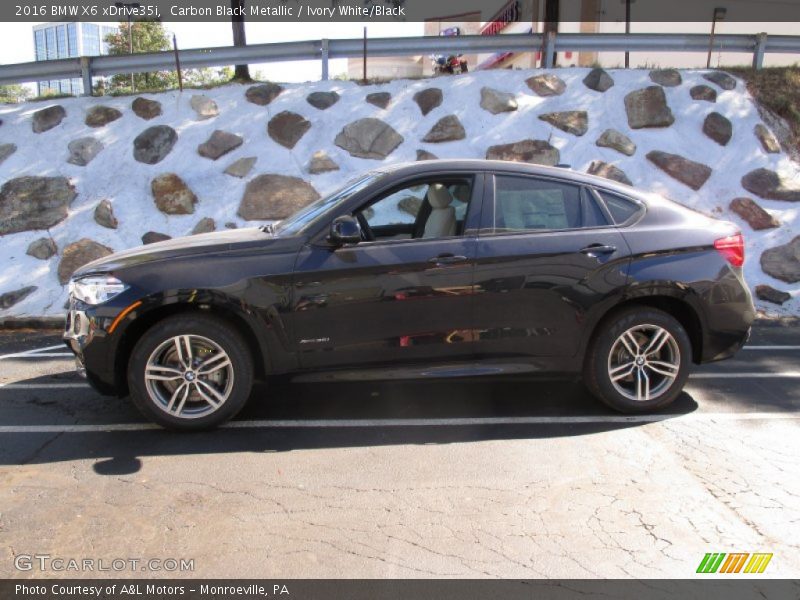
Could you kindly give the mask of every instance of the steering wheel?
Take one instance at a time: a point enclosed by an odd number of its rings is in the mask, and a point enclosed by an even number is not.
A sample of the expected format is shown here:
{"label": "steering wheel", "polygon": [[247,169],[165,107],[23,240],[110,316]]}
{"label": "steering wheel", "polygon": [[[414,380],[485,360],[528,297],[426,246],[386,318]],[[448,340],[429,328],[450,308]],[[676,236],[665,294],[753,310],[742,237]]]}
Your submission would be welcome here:
{"label": "steering wheel", "polygon": [[361,236],[363,241],[374,241],[375,239],[374,233],[369,225],[367,220],[361,212],[355,213],[361,229]]}

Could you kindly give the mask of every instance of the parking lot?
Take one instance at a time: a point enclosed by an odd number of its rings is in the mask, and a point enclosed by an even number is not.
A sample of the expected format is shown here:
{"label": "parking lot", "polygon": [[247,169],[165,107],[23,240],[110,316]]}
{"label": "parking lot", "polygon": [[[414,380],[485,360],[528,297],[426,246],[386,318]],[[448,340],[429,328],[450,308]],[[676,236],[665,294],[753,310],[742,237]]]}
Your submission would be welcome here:
{"label": "parking lot", "polygon": [[57,332],[0,332],[0,537],[5,554],[0,564],[0,577],[109,576],[109,572],[55,570],[50,562],[20,569],[19,555],[109,562],[115,559],[193,560],[193,570],[166,573],[150,565],[119,573],[156,577],[404,577],[617,578],[692,577],[706,552],[762,552],[774,554],[763,577],[799,577],[800,567],[800,327],[776,324],[757,326],[748,346],[733,360],[697,369],[680,399],[664,413],[629,418],[607,410],[575,383],[504,379],[445,380],[440,382],[299,384],[278,380],[257,388],[246,410],[223,430],[198,434],[170,434],[146,424],[127,400],[100,397],[75,375]]}

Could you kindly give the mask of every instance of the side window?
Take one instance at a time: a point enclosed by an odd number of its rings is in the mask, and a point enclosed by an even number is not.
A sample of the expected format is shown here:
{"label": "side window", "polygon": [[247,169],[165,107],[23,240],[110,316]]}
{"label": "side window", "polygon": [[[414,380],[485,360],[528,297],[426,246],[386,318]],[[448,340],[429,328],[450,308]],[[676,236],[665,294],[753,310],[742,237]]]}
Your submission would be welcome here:
{"label": "side window", "polygon": [[355,213],[362,223],[362,229],[365,223],[369,230],[367,239],[374,240],[452,237],[462,234],[472,192],[472,178],[440,178],[424,181],[419,181],[395,190],[363,207]]}
{"label": "side window", "polygon": [[531,230],[556,230],[578,228],[595,224],[584,224],[584,211],[581,186],[555,181],[525,177],[498,175],[495,179],[495,200],[494,231],[499,232],[509,232]]}
{"label": "side window", "polygon": [[625,223],[642,209],[639,205],[632,201],[605,191],[596,190],[602,198],[615,224],[619,225]]}

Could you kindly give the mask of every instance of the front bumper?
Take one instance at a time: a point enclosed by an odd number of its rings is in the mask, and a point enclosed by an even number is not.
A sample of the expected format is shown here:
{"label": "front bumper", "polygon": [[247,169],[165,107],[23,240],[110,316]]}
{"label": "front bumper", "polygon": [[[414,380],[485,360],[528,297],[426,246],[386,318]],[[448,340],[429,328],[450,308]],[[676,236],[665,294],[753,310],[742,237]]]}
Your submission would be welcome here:
{"label": "front bumper", "polygon": [[90,306],[71,299],[63,336],[64,343],[75,356],[76,371],[80,376],[85,377],[95,390],[104,395],[118,395],[120,387],[115,376],[116,340],[105,331],[106,318],[98,314],[99,307]]}

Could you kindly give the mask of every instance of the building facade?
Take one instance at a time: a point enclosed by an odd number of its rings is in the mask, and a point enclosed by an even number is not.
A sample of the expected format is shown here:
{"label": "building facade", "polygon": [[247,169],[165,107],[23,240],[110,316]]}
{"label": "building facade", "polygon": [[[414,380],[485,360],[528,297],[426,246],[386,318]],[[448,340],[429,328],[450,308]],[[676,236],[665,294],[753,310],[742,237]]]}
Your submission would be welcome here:
{"label": "building facade", "polygon": [[[35,61],[51,60],[84,56],[95,56],[108,53],[108,46],[105,40],[107,35],[117,33],[119,28],[105,24],[100,24],[85,22],[71,22],[67,23],[49,23],[33,26],[33,36],[35,57]],[[80,95],[84,93],[82,80],[78,78],[57,80],[41,81],[37,83],[38,95],[53,94],[67,94]]]}

